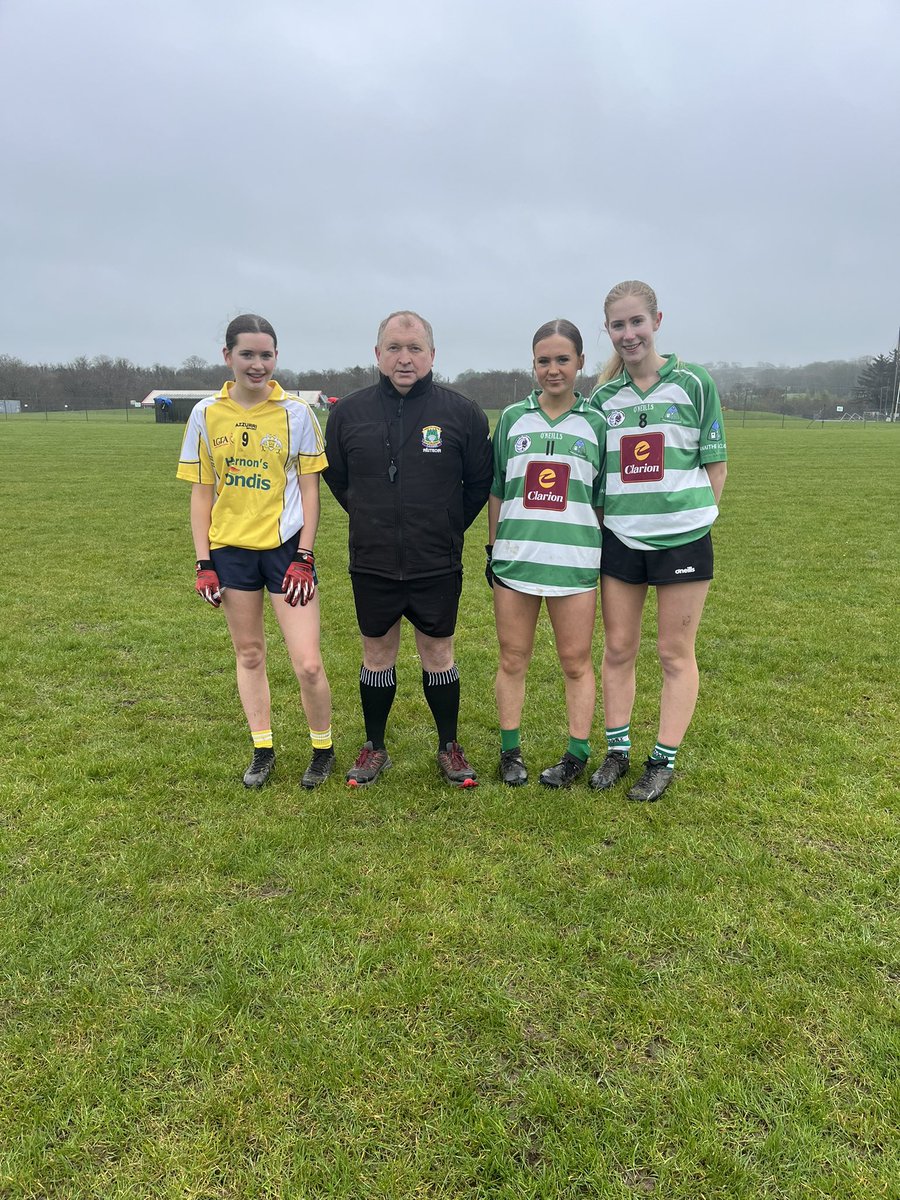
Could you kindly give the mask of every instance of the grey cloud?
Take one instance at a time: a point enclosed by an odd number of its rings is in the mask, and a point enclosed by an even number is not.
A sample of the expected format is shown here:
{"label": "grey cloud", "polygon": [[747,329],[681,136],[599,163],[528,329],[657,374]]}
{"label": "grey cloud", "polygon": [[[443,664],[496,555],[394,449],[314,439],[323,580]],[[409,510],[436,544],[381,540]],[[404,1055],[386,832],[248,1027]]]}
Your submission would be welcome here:
{"label": "grey cloud", "polygon": [[280,329],[285,364],[299,368],[369,362],[377,320],[392,307],[412,305],[434,320],[441,371],[524,365],[533,329],[550,315],[569,315],[585,332],[589,361],[608,352],[600,331],[602,295],[619,278],[645,277],[655,284],[665,313],[663,345],[695,359],[794,362],[876,353],[891,348],[900,313],[890,274],[898,246],[894,213],[900,170],[892,151],[900,90],[894,60],[900,17],[894,6],[867,0],[853,6],[763,3],[741,10],[697,0],[673,6],[652,0],[630,9],[594,0],[559,4],[396,3],[388,10],[361,3],[207,2],[114,8],[106,3],[8,0],[0,15],[10,65],[1,82],[4,161],[14,165],[0,207],[6,246],[0,351],[36,361],[107,352],[146,362],[216,356],[226,318],[249,307],[267,313]]}

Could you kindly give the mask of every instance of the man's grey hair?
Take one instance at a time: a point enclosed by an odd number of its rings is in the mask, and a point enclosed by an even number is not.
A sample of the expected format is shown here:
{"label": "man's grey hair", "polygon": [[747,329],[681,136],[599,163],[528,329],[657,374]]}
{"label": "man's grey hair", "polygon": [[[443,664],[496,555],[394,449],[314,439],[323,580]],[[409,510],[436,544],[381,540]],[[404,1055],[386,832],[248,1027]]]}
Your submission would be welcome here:
{"label": "man's grey hair", "polygon": [[379,326],[376,345],[381,348],[384,332],[389,322],[397,318],[405,326],[410,326],[418,322],[423,327],[429,344],[429,349],[434,350],[434,339],[432,326],[426,319],[419,314],[411,310],[400,310],[390,314],[382,320]]}

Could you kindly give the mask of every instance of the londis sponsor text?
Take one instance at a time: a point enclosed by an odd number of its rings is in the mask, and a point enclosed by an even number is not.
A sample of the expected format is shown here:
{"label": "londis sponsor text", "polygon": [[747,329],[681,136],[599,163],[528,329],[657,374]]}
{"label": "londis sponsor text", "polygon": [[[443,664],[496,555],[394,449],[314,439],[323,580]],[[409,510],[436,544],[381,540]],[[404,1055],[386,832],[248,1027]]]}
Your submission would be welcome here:
{"label": "londis sponsor text", "polygon": [[[226,461],[226,472],[224,480],[225,486],[236,487],[266,491],[271,489],[271,481],[259,473],[260,470],[269,471],[269,465],[266,460],[240,459],[229,457]],[[252,474],[244,474],[249,470]]]}

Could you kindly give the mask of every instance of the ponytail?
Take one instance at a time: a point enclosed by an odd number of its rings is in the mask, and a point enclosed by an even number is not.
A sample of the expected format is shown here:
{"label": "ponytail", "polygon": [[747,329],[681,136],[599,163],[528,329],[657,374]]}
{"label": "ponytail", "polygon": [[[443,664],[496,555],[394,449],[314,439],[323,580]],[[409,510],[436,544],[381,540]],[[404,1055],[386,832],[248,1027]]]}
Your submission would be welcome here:
{"label": "ponytail", "polygon": [[599,387],[621,374],[624,370],[624,361],[616,351],[607,361],[604,365],[597,379],[595,387]]}

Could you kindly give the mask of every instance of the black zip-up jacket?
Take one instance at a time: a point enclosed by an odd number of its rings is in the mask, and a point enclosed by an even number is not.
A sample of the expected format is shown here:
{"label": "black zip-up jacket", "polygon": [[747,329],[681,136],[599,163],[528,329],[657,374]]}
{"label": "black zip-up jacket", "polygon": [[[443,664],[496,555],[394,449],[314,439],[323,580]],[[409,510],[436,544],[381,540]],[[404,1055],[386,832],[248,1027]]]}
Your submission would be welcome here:
{"label": "black zip-up jacket", "polygon": [[493,462],[487,417],[477,404],[453,390],[434,383],[430,372],[402,397],[384,374],[378,383],[340,400],[329,416],[326,431],[327,468],[322,477],[349,517],[349,570],[395,579],[413,579],[446,574],[461,569],[464,532],[485,505],[492,481]]}

